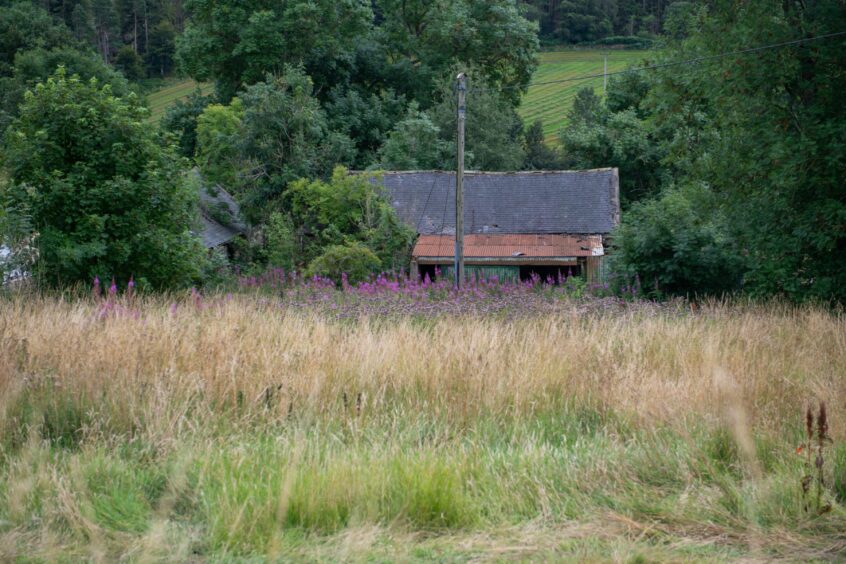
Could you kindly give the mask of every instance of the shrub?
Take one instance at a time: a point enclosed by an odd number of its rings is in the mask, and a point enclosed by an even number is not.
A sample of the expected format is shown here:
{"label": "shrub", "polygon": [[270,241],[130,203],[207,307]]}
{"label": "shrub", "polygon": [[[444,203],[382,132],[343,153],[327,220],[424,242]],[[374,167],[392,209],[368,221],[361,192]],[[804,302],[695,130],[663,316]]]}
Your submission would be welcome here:
{"label": "shrub", "polygon": [[38,232],[38,261],[34,272],[44,282],[58,286],[91,281],[95,276],[112,277],[124,282],[134,275],[137,282],[159,288],[189,285],[197,280],[204,261],[200,241],[189,232],[197,217],[197,193],[184,174],[184,161],[176,155],[176,150],[145,123],[147,113],[134,96],[116,97],[109,86],[67,75],[62,67],[56,74],[27,94],[18,117],[7,130],[5,161],[10,174],[9,205],[28,211],[33,229]]}
{"label": "shrub", "polygon": [[718,295],[738,289],[741,281],[741,259],[722,217],[707,204],[709,193],[703,188],[690,187],[686,190],[678,189],[669,190],[660,197],[635,204],[626,215],[616,235],[615,271],[624,280],[640,279],[646,288],[656,286],[662,291],[674,294],[703,294]]}
{"label": "shrub", "polygon": [[316,276],[327,277],[337,282],[342,279],[342,275],[345,273],[350,283],[357,283],[367,279],[370,275],[379,271],[381,267],[381,261],[370,249],[357,241],[343,245],[333,245],[327,248],[324,253],[312,261],[307,270],[307,276]]}

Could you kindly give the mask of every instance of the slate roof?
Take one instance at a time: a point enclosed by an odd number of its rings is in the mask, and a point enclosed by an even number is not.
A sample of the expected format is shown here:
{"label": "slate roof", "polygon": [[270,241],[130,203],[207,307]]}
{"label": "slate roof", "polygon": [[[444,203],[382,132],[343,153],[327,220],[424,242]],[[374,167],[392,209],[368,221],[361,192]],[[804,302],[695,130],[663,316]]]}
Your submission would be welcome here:
{"label": "slate roof", "polygon": [[[488,258],[533,259],[557,257],[579,257],[602,256],[604,252],[601,235],[582,236],[550,234],[470,234],[465,236],[464,245],[464,257],[469,258]],[[416,258],[454,258],[455,235],[420,235],[411,255]]]}
{"label": "slate roof", "polygon": [[[201,179],[198,183],[200,204],[201,222],[202,231],[200,235],[206,248],[212,248],[225,243],[246,232],[246,226],[240,214],[240,209],[233,197],[220,186],[205,186]],[[195,171],[199,179],[199,171]]]}
{"label": "slate roof", "polygon": [[[541,171],[505,173],[466,172],[464,183],[464,213],[465,233],[590,234],[607,234],[619,223],[619,179],[617,169],[607,168],[581,171]],[[421,172],[383,172],[383,183],[390,201],[402,220],[421,234],[455,234],[455,176],[453,172],[425,171]]]}

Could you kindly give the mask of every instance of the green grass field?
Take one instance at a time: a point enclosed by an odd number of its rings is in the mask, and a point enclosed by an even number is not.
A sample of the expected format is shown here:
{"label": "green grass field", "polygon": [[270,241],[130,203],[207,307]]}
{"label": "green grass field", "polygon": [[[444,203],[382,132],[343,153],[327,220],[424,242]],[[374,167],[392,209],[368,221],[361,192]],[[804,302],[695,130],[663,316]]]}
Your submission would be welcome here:
{"label": "green grass field", "polygon": [[[603,85],[603,78],[589,80],[531,86],[520,107],[520,114],[526,124],[530,125],[538,119],[542,119],[546,140],[554,140],[559,130],[566,125],[566,116],[579,89],[591,86],[601,92]],[[546,82],[603,73],[604,61],[602,51],[596,50],[586,51],[566,50],[540,53],[539,58],[540,64],[533,78],[533,83]],[[623,70],[629,66],[636,63],[644,57],[646,51],[610,51],[608,55],[608,72]]]}
{"label": "green grass field", "polygon": [[[161,86],[150,93],[147,97],[148,106],[151,112],[150,121],[158,122],[163,117],[167,109],[176,102],[188,97],[197,87],[198,83],[190,79],[169,79],[163,82]],[[209,94],[213,89],[213,85],[205,83],[200,85],[201,90],[203,94]]]}

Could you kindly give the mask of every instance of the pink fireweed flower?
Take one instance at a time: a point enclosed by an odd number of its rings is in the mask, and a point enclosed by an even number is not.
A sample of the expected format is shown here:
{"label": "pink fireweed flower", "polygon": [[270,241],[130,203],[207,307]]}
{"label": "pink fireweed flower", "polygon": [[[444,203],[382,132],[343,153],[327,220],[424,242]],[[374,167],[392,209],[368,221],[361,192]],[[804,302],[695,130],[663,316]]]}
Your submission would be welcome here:
{"label": "pink fireweed flower", "polygon": [[117,286],[114,278],[113,276],[111,284],[109,288],[109,292],[110,296],[114,296],[117,292]]}
{"label": "pink fireweed flower", "polygon": [[92,292],[95,298],[99,298],[101,295],[101,285],[100,280],[98,276],[95,276],[93,281],[93,285]]}
{"label": "pink fireweed flower", "polygon": [[134,289],[136,284],[132,275],[127,285],[127,295],[132,296]]}

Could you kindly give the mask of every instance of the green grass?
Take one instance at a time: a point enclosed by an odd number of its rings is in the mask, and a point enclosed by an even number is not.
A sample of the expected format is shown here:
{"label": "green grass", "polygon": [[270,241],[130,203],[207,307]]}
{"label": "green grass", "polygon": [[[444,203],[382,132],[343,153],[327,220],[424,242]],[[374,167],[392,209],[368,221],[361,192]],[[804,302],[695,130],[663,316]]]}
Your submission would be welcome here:
{"label": "green grass", "polygon": [[[617,562],[766,560],[827,561],[846,555],[846,368],[846,318],[819,308],[704,303],[697,312],[564,314],[509,321],[486,317],[444,317],[425,326],[410,320],[335,320],[277,308],[264,297],[209,295],[201,308],[193,298],[135,296],[120,300],[114,317],[102,318],[102,301],[23,297],[0,301],[5,322],[0,327],[0,562],[124,561],[129,562],[318,562],[613,561]],[[803,438],[803,407],[814,398],[826,399],[832,444],[825,447],[823,514],[806,510],[801,485],[807,459],[795,454]]]}
{"label": "green grass", "polygon": [[[597,78],[588,80],[531,86],[523,101],[519,112],[526,124],[530,125],[538,119],[542,120],[545,137],[550,141],[555,141],[558,131],[566,125],[568,112],[579,89],[586,87],[592,87],[601,93],[603,85],[603,78]],[[540,64],[533,78],[533,83],[561,80],[602,73],[604,65],[603,51],[598,50],[569,50],[539,53]],[[646,51],[608,51],[608,72],[619,71],[639,62],[645,55]]]}
{"label": "green grass", "polygon": [[[157,88],[153,89],[151,93],[147,95],[147,101],[151,114],[150,121],[158,122],[164,115],[168,108],[178,101],[187,98],[190,94],[194,92],[198,85],[196,81],[189,79],[166,79],[159,84]],[[213,89],[212,84],[204,83],[199,85],[202,93],[207,94],[211,93]]]}

